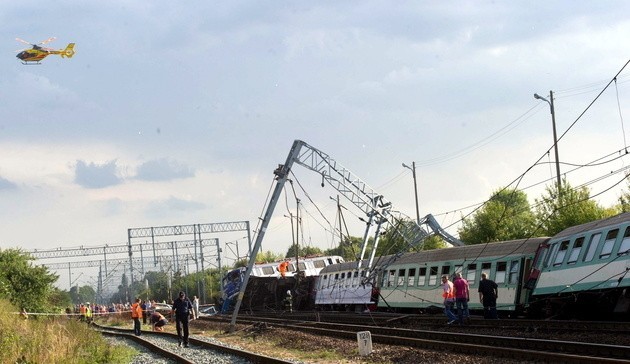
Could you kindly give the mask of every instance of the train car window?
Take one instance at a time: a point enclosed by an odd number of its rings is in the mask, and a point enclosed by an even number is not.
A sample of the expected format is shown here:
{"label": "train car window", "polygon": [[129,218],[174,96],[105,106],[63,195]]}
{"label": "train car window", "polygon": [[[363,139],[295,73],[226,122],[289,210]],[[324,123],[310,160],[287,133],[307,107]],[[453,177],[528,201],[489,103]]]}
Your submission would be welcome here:
{"label": "train car window", "polygon": [[580,254],[585,239],[584,237],[580,237],[575,240],[568,259],[567,261],[567,265],[574,264],[576,263]]}
{"label": "train car window", "polygon": [[[486,274],[488,278],[492,276],[490,275],[491,267],[491,263],[482,263],[481,268],[481,273],[486,273]],[[474,282],[470,282],[468,283],[474,284]],[[504,282],[503,280],[502,284]]]}
{"label": "train car window", "polygon": [[552,244],[549,250],[549,253],[546,258],[545,261],[544,267],[549,267],[552,263],[554,260],[559,247],[559,243],[557,242],[556,242]]}
{"label": "train car window", "polygon": [[306,269],[306,264],[302,262],[298,263],[298,266],[300,270],[305,271]]}
{"label": "train car window", "polygon": [[602,248],[602,250],[600,254],[600,259],[605,259],[609,257],[610,256],[614,246],[619,230],[620,229],[613,229],[608,232]]}
{"label": "train car window", "polygon": [[270,266],[264,266],[266,267],[262,267],[262,271],[263,275],[273,275],[274,273],[274,268]]}
{"label": "train car window", "polygon": [[474,282],[476,279],[476,273],[477,265],[475,264],[469,264],[467,268],[466,277],[466,279],[470,282]]}
{"label": "train car window", "polygon": [[441,275],[449,275],[450,271],[450,266],[442,266],[442,271]]}
{"label": "train car window", "polygon": [[381,287],[385,287],[387,286],[387,282],[388,272],[384,271],[386,272],[383,272],[383,276],[381,282]]}
{"label": "train car window", "polygon": [[426,282],[426,277],[427,269],[426,267],[422,267],[420,268],[419,269],[419,274],[417,286],[424,286]]}
{"label": "train car window", "polygon": [[630,226],[626,228],[622,242],[617,254],[620,255],[629,254],[630,252]]}
{"label": "train car window", "polygon": [[414,286],[415,281],[416,269],[414,268],[410,268],[409,271],[408,275],[408,279],[407,286],[411,287]]}
{"label": "train car window", "polygon": [[454,273],[463,273],[463,269],[461,265],[455,265]]}
{"label": "train car window", "polygon": [[295,265],[292,263],[290,263],[287,268],[287,271],[289,272],[293,272],[297,269],[295,269]]}
{"label": "train car window", "polygon": [[438,267],[436,266],[432,267],[430,267],[429,280],[429,285],[432,285],[430,286],[437,284]]}
{"label": "train car window", "polygon": [[314,268],[319,268],[317,269],[324,268],[326,265],[324,260],[316,260],[312,262],[314,263],[313,264]]}
{"label": "train car window", "polygon": [[562,265],[563,262],[567,252],[569,244],[569,240],[564,240],[566,241],[563,241],[559,244],[559,248],[555,257],[553,265],[556,266]]}
{"label": "train car window", "polygon": [[539,269],[542,269],[548,256],[549,250],[549,246],[545,244],[540,246],[534,258],[534,261],[533,266]]}
{"label": "train car window", "polygon": [[399,269],[398,274],[397,286],[402,286],[404,285],[406,269]]}
{"label": "train car window", "polygon": [[519,273],[520,269],[520,262],[519,260],[515,260],[511,262],[511,265],[509,277],[509,283],[512,284],[517,284],[518,282]]}
{"label": "train car window", "polygon": [[365,277],[365,275],[366,271],[361,271],[361,277]]}
{"label": "train car window", "polygon": [[596,251],[598,247],[602,233],[598,233],[593,235],[592,234],[589,244],[587,252],[585,256],[584,261],[587,262],[591,261],[594,257]]}
{"label": "train car window", "polygon": [[335,280],[335,281],[339,279],[339,273],[336,273],[334,278]]}
{"label": "train car window", "polygon": [[387,284],[388,288],[389,287],[393,286],[395,277],[395,270],[390,270],[389,273]]}
{"label": "train car window", "polygon": [[[497,262],[496,270],[495,275],[495,283],[499,284],[500,283],[505,283],[506,278],[507,262]],[[484,272],[484,269],[482,265],[482,272]],[[485,262],[484,265],[486,264]]]}

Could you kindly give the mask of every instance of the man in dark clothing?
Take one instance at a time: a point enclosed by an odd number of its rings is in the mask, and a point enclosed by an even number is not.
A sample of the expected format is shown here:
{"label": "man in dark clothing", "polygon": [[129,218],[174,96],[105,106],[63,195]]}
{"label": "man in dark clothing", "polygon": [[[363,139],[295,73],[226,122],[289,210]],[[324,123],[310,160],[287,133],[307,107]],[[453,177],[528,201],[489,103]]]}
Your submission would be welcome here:
{"label": "man in dark clothing", "polygon": [[[172,308],[173,312],[175,316],[176,324],[176,328],[179,340],[179,346],[181,347],[183,342],[184,347],[188,347],[189,343],[189,317],[190,313],[193,308],[192,304],[188,298],[186,297],[184,292],[179,292],[179,297],[174,300]],[[182,338],[182,328],[183,330],[183,341]]]}
{"label": "man in dark clothing", "polygon": [[487,278],[487,274],[482,272],[478,290],[480,299],[480,300],[484,307],[484,318],[489,319],[497,319],[496,304],[496,300],[498,296],[498,288],[497,284],[493,281]]}
{"label": "man in dark clothing", "polygon": [[141,308],[142,308],[143,316],[142,314],[143,320],[143,324],[146,325],[147,323],[147,319],[148,313],[147,308],[146,301],[142,301]]}

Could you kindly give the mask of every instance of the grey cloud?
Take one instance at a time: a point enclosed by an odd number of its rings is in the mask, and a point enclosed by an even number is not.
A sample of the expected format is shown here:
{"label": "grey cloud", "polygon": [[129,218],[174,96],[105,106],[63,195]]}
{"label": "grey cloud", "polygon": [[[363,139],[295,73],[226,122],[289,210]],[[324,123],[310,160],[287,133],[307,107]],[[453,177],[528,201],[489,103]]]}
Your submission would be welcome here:
{"label": "grey cloud", "polygon": [[75,172],[75,182],[83,187],[96,189],[103,188],[120,184],[121,180],[116,174],[116,162],[115,160],[102,164],[96,164],[92,162],[88,164],[82,160],[77,160]]}
{"label": "grey cloud", "polygon": [[148,161],[139,166],[137,170],[136,179],[148,181],[163,181],[175,179],[193,177],[194,175],[194,170],[186,165],[164,158],[160,159]]}
{"label": "grey cloud", "polygon": [[203,203],[195,201],[184,200],[171,196],[166,200],[158,201],[149,204],[146,215],[152,218],[158,218],[167,217],[171,218],[179,213],[202,210],[208,207]]}
{"label": "grey cloud", "polygon": [[0,190],[6,190],[13,189],[17,188],[17,185],[14,183],[4,178],[0,177]]}

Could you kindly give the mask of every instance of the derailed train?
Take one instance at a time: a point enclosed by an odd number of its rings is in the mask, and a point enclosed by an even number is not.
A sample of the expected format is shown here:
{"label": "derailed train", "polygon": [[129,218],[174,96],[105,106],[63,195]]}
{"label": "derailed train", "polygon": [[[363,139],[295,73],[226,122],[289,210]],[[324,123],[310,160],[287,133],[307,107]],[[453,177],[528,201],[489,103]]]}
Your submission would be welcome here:
{"label": "derailed train", "polygon": [[403,255],[392,264],[380,268],[377,262],[375,279],[365,281],[366,271],[356,270],[357,262],[327,266],[321,272],[317,287],[316,304],[319,308],[360,310],[371,309],[411,312],[425,311],[442,305],[440,277],[458,272],[469,282],[471,293],[469,307],[473,310],[483,310],[476,294],[482,272],[499,285],[497,309],[511,315],[525,314],[532,317],[630,318],[630,213],[624,213],[616,216],[568,228],[550,238],[534,238],[425,251]]}
{"label": "derailed train", "polygon": [[327,262],[316,275],[314,271],[282,280],[275,276],[259,276],[250,278],[242,307],[248,309],[281,308],[287,289],[295,296],[294,309],[349,310],[355,311],[382,310],[401,312],[422,312],[442,307],[441,275],[453,276],[458,271],[469,282],[471,293],[470,310],[482,310],[476,293],[482,272],[499,285],[497,309],[505,315],[527,315],[533,317],[609,318],[613,316],[628,319],[630,314],[630,213],[624,213],[616,216],[568,228],[553,237],[531,238],[410,253],[403,255],[390,264],[378,263],[388,261],[387,257],[382,257],[371,270],[367,270],[367,262],[344,262],[337,257]]}
{"label": "derailed train", "polygon": [[[287,291],[291,292],[291,302],[294,309],[299,310],[313,309],[314,301],[314,289],[319,272],[327,266],[344,263],[344,259],[339,256],[319,256],[317,257],[305,257],[297,259],[292,258],[285,260],[288,264],[284,277],[280,274],[279,266],[280,262],[260,264],[254,266],[251,273],[242,302],[241,309],[247,311],[265,311],[284,310],[286,303]],[[225,313],[232,310],[243,281],[246,270],[245,266],[227,272],[222,279],[223,301],[221,312]]]}

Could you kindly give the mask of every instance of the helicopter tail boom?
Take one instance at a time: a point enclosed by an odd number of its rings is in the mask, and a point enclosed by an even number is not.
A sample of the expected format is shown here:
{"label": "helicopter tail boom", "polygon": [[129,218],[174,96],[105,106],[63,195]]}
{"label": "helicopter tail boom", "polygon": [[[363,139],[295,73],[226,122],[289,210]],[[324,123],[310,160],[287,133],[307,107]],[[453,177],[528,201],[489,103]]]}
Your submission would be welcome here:
{"label": "helicopter tail boom", "polygon": [[60,56],[63,58],[71,58],[75,53],[74,49],[75,43],[69,43],[65,49],[61,51]]}

